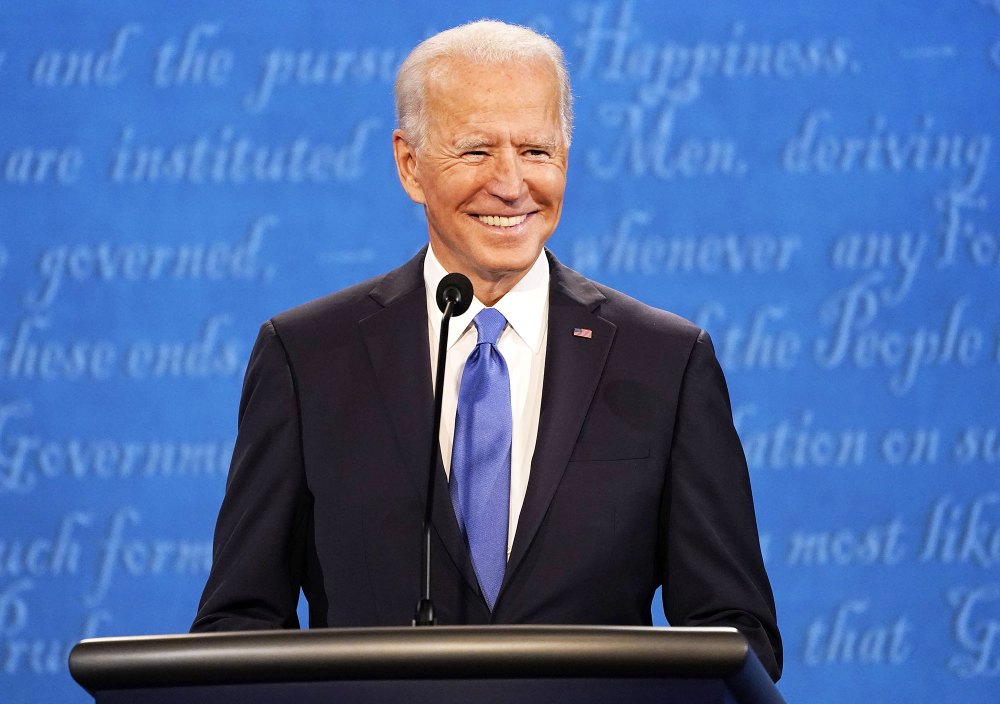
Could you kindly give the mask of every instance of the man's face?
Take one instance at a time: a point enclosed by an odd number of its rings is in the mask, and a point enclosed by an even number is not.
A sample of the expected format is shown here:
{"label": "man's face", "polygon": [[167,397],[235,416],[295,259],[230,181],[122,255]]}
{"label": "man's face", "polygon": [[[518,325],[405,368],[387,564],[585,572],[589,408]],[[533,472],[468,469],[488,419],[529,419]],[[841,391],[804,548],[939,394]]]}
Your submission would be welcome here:
{"label": "man's face", "polygon": [[542,61],[489,67],[448,59],[428,82],[426,97],[427,136],[418,153],[398,130],[394,138],[397,164],[403,185],[412,199],[425,205],[431,245],[445,269],[470,276],[480,299],[499,298],[517,282],[532,265],[559,221],[566,179],[567,154],[560,123],[558,84],[552,69]]}

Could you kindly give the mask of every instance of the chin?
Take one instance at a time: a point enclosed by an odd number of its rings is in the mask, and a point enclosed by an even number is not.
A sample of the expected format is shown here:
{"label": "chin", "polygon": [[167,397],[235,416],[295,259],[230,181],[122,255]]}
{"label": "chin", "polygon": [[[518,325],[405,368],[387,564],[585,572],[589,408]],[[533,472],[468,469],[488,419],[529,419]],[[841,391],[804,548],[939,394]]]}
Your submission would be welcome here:
{"label": "chin", "polygon": [[540,250],[530,250],[532,251],[503,252],[489,258],[484,268],[498,275],[526,272],[533,265],[537,258]]}

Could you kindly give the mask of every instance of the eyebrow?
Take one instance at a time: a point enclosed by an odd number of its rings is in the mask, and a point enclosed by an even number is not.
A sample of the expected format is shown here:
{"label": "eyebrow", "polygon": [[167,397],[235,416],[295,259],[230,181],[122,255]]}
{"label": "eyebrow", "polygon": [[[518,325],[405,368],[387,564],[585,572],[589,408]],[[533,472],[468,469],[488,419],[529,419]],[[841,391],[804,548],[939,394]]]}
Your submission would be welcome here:
{"label": "eyebrow", "polygon": [[470,137],[457,140],[454,144],[454,146],[457,150],[462,151],[475,150],[484,147],[492,145],[492,141],[484,137]]}
{"label": "eyebrow", "polygon": [[[485,147],[493,146],[494,141],[485,137],[470,137],[457,140],[453,145],[457,150],[462,151],[476,150]],[[560,144],[556,140],[544,138],[529,138],[519,145],[520,147],[537,148],[552,151],[556,150]]]}
{"label": "eyebrow", "polygon": [[530,148],[538,148],[549,151],[554,151],[559,147],[559,142],[552,139],[539,138],[537,139],[531,139],[526,141],[522,146]]}

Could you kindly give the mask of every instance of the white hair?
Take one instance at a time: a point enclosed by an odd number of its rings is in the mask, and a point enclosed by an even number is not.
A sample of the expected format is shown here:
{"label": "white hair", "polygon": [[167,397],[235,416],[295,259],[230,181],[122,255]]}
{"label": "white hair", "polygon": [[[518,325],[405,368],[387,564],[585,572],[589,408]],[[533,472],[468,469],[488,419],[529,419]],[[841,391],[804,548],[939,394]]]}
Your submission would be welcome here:
{"label": "white hair", "polygon": [[401,65],[395,81],[396,114],[398,125],[417,149],[421,148],[426,137],[427,117],[425,110],[425,97],[428,80],[441,59],[464,59],[477,64],[491,65],[540,60],[548,62],[554,71],[559,86],[560,118],[561,127],[566,147],[570,144],[573,120],[572,101],[569,78],[562,51],[555,42],[529,28],[493,20],[479,20],[443,31],[423,41],[414,48]]}

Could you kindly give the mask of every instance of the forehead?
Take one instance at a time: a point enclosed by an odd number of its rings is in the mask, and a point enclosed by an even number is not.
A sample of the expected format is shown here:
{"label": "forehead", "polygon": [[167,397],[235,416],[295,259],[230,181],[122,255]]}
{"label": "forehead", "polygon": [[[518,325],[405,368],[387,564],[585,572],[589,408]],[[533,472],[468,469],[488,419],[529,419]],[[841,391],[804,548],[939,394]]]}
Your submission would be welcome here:
{"label": "forehead", "polygon": [[467,59],[440,59],[429,71],[425,91],[425,114],[432,131],[447,132],[446,136],[463,137],[466,133],[499,128],[552,137],[561,132],[559,113],[559,84],[554,68],[543,59],[495,64],[473,63]]}

